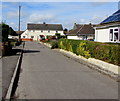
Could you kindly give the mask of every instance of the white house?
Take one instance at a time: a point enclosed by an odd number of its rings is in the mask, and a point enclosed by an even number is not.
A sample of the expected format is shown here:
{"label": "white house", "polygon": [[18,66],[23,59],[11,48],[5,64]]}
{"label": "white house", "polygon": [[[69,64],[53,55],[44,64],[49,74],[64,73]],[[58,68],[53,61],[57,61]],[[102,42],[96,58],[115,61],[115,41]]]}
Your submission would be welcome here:
{"label": "white house", "polygon": [[67,35],[67,39],[71,39],[80,40],[93,40],[95,35],[95,31],[93,26],[90,22],[90,24],[76,24],[75,22],[73,29],[69,31]]}
{"label": "white house", "polygon": [[21,33],[21,38],[24,39],[28,39],[39,40],[43,37],[47,38],[45,37],[50,36],[55,36],[57,34],[64,35],[63,32],[63,28],[61,24],[48,24],[44,23],[42,24],[29,24],[27,25],[27,29],[22,35]]}
{"label": "white house", "polygon": [[19,33],[20,35],[25,31],[14,31],[16,32],[16,36],[14,35],[8,35],[8,38],[11,39],[19,39]]}
{"label": "white house", "polygon": [[120,42],[120,10],[119,10],[107,18],[99,24],[94,27],[95,29],[95,41],[100,42]]}

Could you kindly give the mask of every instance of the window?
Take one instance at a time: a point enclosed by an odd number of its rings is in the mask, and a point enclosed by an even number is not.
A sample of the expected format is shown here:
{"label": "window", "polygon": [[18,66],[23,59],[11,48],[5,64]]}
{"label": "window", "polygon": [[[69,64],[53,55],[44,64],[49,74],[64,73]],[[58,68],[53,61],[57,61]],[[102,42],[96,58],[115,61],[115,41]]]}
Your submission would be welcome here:
{"label": "window", "polygon": [[119,33],[118,31],[119,35],[118,34],[119,37],[119,42],[120,40],[120,27],[119,29]]}
{"label": "window", "polygon": [[118,31],[118,29],[114,29],[114,31]]}
{"label": "window", "polygon": [[118,32],[114,33],[114,41],[117,41],[118,39]]}
{"label": "window", "polygon": [[110,41],[113,41],[113,29],[110,29]]}
{"label": "window", "polygon": [[110,29],[110,33],[113,33],[113,29]]}
{"label": "window", "polygon": [[25,36],[22,37],[25,38]]}
{"label": "window", "polygon": [[50,30],[48,30],[48,33],[50,33]]}
{"label": "window", "polygon": [[113,33],[110,33],[110,41],[113,41]]}
{"label": "window", "polygon": [[110,29],[110,33],[109,36],[110,34],[109,38],[110,36],[110,41],[119,41],[120,39],[119,35],[119,31],[118,28],[114,28],[116,29]]}
{"label": "window", "polygon": [[31,36],[31,38],[34,38],[34,36]]}

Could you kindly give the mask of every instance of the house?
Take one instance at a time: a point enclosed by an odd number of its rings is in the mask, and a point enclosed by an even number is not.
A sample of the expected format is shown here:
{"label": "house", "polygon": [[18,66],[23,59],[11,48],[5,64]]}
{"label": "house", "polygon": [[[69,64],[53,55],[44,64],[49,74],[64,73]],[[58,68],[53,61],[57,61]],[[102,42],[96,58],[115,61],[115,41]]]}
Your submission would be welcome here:
{"label": "house", "polygon": [[30,23],[27,25],[27,29],[21,36],[22,39],[28,39],[39,40],[45,38],[47,38],[47,36],[56,36],[56,34],[58,34],[62,36],[63,34],[64,36],[63,32],[63,28],[61,24],[46,24],[45,22],[42,24],[34,24]]}
{"label": "house", "polygon": [[18,36],[8,35],[8,39],[19,39],[19,37]]}
{"label": "house", "polygon": [[23,31],[16,31],[15,30],[16,34],[20,34],[20,35],[25,32]]}
{"label": "house", "polygon": [[95,26],[95,41],[100,42],[120,42],[120,10],[117,11],[113,14],[107,18],[99,24]]}
{"label": "house", "polygon": [[18,37],[19,33],[20,35],[25,31],[15,31],[16,33],[16,35],[8,35],[8,38],[11,39],[19,39],[19,35]]}
{"label": "house", "polygon": [[93,40],[95,35],[95,31],[93,26],[95,26],[90,23],[91,24],[76,24],[75,22],[73,29],[69,31],[67,35],[67,39],[71,39],[82,40]]}

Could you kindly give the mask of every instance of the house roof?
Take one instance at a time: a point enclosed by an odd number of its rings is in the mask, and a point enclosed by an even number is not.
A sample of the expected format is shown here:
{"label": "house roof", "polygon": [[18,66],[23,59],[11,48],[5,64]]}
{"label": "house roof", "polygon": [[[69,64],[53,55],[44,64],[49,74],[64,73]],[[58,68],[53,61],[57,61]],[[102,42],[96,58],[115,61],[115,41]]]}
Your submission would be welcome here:
{"label": "house roof", "polygon": [[84,24],[80,25],[80,24],[76,26],[78,27],[74,29],[70,31],[69,31],[68,35],[81,35],[88,34],[86,35],[91,34],[95,34],[95,29],[94,31],[93,25],[89,24],[86,24],[82,25]]}
{"label": "house roof", "polygon": [[120,27],[120,9],[114,13],[103,21],[99,24],[95,26],[97,30],[98,29],[102,29],[112,27],[116,27],[114,26],[119,27]]}
{"label": "house roof", "polygon": [[27,27],[28,30],[58,30],[62,31],[63,29],[62,25],[60,24],[48,24],[45,23],[41,24],[28,24]]}
{"label": "house roof", "polygon": [[100,23],[101,24],[109,23],[114,22],[120,21],[120,9],[114,13],[110,16]]}
{"label": "house roof", "polygon": [[[19,35],[19,31],[15,31],[17,35],[18,33]],[[21,34],[25,31],[20,31],[20,35]]]}
{"label": "house roof", "polygon": [[115,27],[115,26],[120,27],[120,21],[115,21],[117,22],[112,22],[100,24],[96,25],[95,28],[100,29],[98,28],[103,29],[101,28],[105,29],[103,28]]}

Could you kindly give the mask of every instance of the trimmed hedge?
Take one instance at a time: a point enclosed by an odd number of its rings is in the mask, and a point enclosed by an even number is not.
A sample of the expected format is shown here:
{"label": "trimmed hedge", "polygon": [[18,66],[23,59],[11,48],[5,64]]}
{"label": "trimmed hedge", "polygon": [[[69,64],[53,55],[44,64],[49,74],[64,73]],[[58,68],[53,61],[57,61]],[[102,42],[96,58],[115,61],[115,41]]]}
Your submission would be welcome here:
{"label": "trimmed hedge", "polygon": [[87,58],[91,58],[89,57],[99,59],[104,61],[110,63],[117,65],[119,65],[120,67],[120,44],[119,44],[103,43],[90,41],[84,40],[78,40],[64,39],[60,39],[58,42],[58,43],[55,43],[55,47],[56,45],[57,44],[59,45],[57,46],[58,48],[73,52],[74,53],[78,55],[81,55]]}

